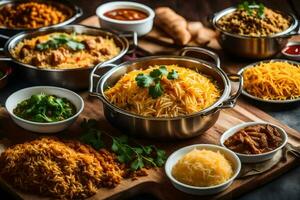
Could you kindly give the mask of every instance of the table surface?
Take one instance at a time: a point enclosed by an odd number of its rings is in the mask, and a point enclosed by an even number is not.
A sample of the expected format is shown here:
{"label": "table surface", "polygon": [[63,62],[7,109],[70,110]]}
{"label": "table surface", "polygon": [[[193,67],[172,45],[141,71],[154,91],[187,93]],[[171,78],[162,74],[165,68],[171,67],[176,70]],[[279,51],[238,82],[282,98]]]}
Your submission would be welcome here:
{"label": "table surface", "polygon": [[[209,0],[211,1],[203,0],[162,0],[158,1],[144,0],[139,0],[138,2],[144,3],[154,8],[160,6],[169,6],[188,19],[195,21],[199,20],[205,23],[207,16],[228,7],[236,4],[241,1],[235,0]],[[284,199],[293,200],[299,199],[300,193],[300,167],[297,167],[273,181],[250,192],[238,198],[240,200],[249,200],[253,199],[258,200],[262,199],[265,200],[279,200]],[[300,131],[300,105],[295,105],[286,107],[282,107],[279,109],[275,107],[264,107],[257,105],[256,106],[293,128]],[[266,0],[261,0],[256,2],[262,2],[266,5],[272,8],[292,13],[294,13],[299,20],[300,17],[300,0],[274,0],[270,1]],[[30,84],[22,81],[14,75],[9,81],[9,86],[0,91],[0,104],[4,104],[7,97],[13,92],[19,89],[31,86]],[[71,0],[83,9],[84,14],[78,21],[88,17],[94,15],[96,7],[106,1],[94,0],[90,1],[84,0]],[[141,194],[141,195],[131,198],[135,200],[151,200],[155,199],[154,197],[146,194]],[[14,199],[4,191],[0,189],[0,199]]]}

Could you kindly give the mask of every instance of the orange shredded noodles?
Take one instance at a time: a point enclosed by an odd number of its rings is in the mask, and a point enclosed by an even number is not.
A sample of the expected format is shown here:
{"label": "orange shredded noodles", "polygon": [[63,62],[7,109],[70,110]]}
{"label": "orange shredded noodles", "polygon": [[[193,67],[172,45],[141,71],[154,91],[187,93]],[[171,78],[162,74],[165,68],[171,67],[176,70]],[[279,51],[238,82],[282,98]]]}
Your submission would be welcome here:
{"label": "orange shredded noodles", "polygon": [[151,117],[174,117],[186,115],[200,111],[210,106],[216,102],[222,94],[216,82],[206,75],[188,68],[182,67],[175,65],[165,65],[168,71],[174,70],[178,73],[179,78],[175,80],[169,80],[165,77],[162,78],[162,85],[164,89],[163,95],[156,99],[154,99],[148,94],[148,90],[137,85],[135,79],[139,73],[148,74],[154,69],[161,67],[159,65],[155,65],[143,70],[141,69],[132,71],[126,74],[112,87],[105,91],[105,95],[110,102],[120,108],[139,115]]}
{"label": "orange shredded noodles", "polygon": [[266,63],[262,62],[257,65],[253,67],[248,68],[243,72],[244,84],[244,89],[250,94],[259,98],[266,100],[284,100],[295,99],[300,97],[300,69],[299,65],[289,63],[287,62],[275,61]]}

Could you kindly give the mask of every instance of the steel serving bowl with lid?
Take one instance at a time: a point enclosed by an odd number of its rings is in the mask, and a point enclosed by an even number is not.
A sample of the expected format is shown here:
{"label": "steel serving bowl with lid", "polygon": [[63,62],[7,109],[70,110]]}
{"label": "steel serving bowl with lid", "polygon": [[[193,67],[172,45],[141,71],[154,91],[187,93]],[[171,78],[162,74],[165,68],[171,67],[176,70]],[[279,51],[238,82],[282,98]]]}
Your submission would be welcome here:
{"label": "steel serving bowl with lid", "polygon": [[[133,61],[129,61],[116,66],[116,65],[104,63],[95,67],[91,73],[90,78],[90,95],[97,97],[102,101],[103,105],[104,114],[107,120],[114,126],[125,132],[134,136],[161,139],[180,139],[193,137],[203,133],[215,124],[218,118],[221,109],[230,108],[234,107],[237,99],[241,92],[243,80],[241,75],[227,75],[220,67],[220,61],[218,56],[214,53],[205,49],[194,47],[187,47],[182,49],[179,56],[153,56],[141,58]],[[222,92],[220,97],[214,104],[207,108],[198,112],[188,115],[175,117],[165,118],[146,117],[134,114],[120,108],[110,103],[108,99],[105,97],[104,92],[108,87],[112,87],[124,74],[136,69],[144,69],[154,65],[167,65],[174,64],[196,70],[211,77],[215,80]],[[185,56],[189,52],[195,52],[207,55],[214,59],[215,64],[206,61],[201,59]],[[239,82],[239,86],[235,93],[232,88],[231,81]],[[106,68],[112,68],[102,75],[97,73],[98,69],[103,69]]]}
{"label": "steel serving bowl with lid", "polygon": [[6,43],[4,49],[0,49],[4,55],[0,56],[0,60],[12,61],[16,64],[16,68],[25,80],[35,84],[39,84],[55,86],[79,90],[88,88],[89,82],[89,75],[94,66],[90,67],[70,69],[41,69],[33,65],[23,63],[19,61],[13,57],[11,51],[17,44],[25,39],[31,38],[55,32],[63,32],[70,33],[87,34],[106,37],[112,38],[116,44],[120,49],[120,53],[114,57],[104,62],[107,63],[119,63],[122,57],[128,52],[129,48],[129,41],[125,36],[133,36],[133,46],[137,46],[137,35],[134,33],[115,33],[111,31],[104,29],[92,27],[81,25],[67,25],[63,27],[59,27],[43,28],[33,32],[23,32],[16,35],[10,38]]}
{"label": "steel serving bowl with lid", "polygon": [[284,13],[279,11],[275,11],[290,19],[291,25],[285,30],[279,33],[273,35],[267,36],[250,36],[234,34],[227,32],[219,27],[217,23],[219,19],[237,10],[237,7],[231,7],[214,14],[211,18],[211,22],[215,29],[220,32],[219,36],[219,40],[220,44],[224,50],[228,53],[241,57],[253,59],[259,59],[268,58],[273,56],[281,51],[287,43],[289,38],[294,35],[298,35],[298,28],[299,24],[296,18],[293,14],[289,13]]}
{"label": "steel serving bowl with lid", "polygon": [[[82,9],[72,3],[71,1],[67,0],[50,0],[52,1],[46,0],[33,0],[28,2],[35,2],[46,3],[52,5],[53,5],[58,8],[64,12],[68,15],[67,19],[59,23],[47,26],[48,27],[57,27],[64,26],[73,22],[83,14]],[[33,30],[37,30],[38,29],[20,28],[9,28],[4,26],[0,26],[0,33],[5,35],[12,36],[20,32],[25,31]],[[4,1],[0,1],[0,9],[5,6],[18,4],[19,3],[24,3],[24,1],[18,0],[2,0]]]}

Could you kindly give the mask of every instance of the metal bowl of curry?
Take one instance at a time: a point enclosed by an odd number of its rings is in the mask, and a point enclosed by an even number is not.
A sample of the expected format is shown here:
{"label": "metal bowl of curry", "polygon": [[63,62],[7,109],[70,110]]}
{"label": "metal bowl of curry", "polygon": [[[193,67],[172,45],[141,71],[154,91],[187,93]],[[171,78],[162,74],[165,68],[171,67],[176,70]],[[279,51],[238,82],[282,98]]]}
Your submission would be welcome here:
{"label": "metal bowl of curry", "polygon": [[238,7],[231,7],[214,14],[211,21],[215,29],[219,32],[219,41],[223,49],[230,54],[241,57],[253,59],[262,59],[271,57],[280,52],[287,42],[289,37],[297,34],[298,22],[295,16],[290,13],[286,13],[264,7],[261,5],[249,5],[248,10],[252,11],[252,16],[246,9],[242,9]]}
{"label": "metal bowl of curry", "polygon": [[22,31],[32,30],[36,30],[39,28],[64,26],[73,22],[82,15],[82,9],[75,5],[71,2],[67,0],[32,0],[28,1],[14,0],[5,0],[0,2],[0,33],[11,36],[16,34]]}
{"label": "metal bowl of curry", "polygon": [[102,29],[80,25],[68,25],[63,27],[39,29],[33,32],[23,32],[14,36],[7,41],[4,49],[5,57],[0,58],[0,60],[9,60],[14,62],[20,74],[25,80],[36,84],[40,84],[56,86],[72,89],[84,89],[88,87],[88,80],[89,74],[93,67],[102,62],[113,63],[117,63],[127,52],[129,48],[129,42],[123,35],[114,33],[110,31]]}

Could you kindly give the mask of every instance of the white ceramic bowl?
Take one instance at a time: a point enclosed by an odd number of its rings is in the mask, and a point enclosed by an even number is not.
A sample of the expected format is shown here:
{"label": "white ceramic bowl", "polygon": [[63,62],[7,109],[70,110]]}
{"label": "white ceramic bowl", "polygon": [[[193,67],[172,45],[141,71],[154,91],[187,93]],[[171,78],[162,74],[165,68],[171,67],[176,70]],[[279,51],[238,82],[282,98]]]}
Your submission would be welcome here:
{"label": "white ceramic bowl", "polygon": [[[118,1],[114,2],[111,2],[100,5],[96,10],[96,14],[99,18],[101,27],[120,31],[129,31],[136,32],[138,36],[141,36],[146,34],[151,31],[155,14],[153,10],[149,7],[145,5],[139,3],[123,1]],[[142,20],[138,20],[128,21],[112,19],[105,16],[103,15],[107,12],[115,9],[119,9],[121,8],[125,8],[136,9],[145,12],[148,16],[148,17]]]}
{"label": "white ceramic bowl", "polygon": [[[33,132],[44,133],[54,133],[59,132],[69,127],[73,123],[74,123],[77,118],[83,110],[84,106],[84,102],[82,98],[77,94],[69,90],[57,87],[47,86],[38,86],[36,87],[31,87],[19,90],[8,97],[5,104],[6,109],[14,122],[21,127],[25,129]],[[13,109],[17,107],[17,104],[24,100],[29,99],[32,95],[42,93],[54,95],[68,99],[75,106],[77,111],[75,115],[65,120],[57,122],[46,123],[34,122],[23,119],[17,116],[13,113]]]}
{"label": "white ceramic bowl", "polygon": [[[235,154],[234,152],[223,147],[217,145],[207,144],[195,144],[197,145],[193,145],[182,148],[176,151],[169,156],[166,162],[165,167],[165,172],[167,176],[171,181],[174,187],[179,190],[186,193],[196,195],[210,195],[218,193],[226,189],[231,185],[233,181],[238,175],[240,171],[241,167],[241,163],[239,159]],[[234,173],[232,177],[230,179],[223,183],[215,186],[205,187],[201,187],[193,186],[182,183],[175,179],[172,175],[172,169],[173,167],[178,161],[180,159],[189,152],[196,148],[199,149],[204,149],[214,151],[218,151],[224,155],[228,161],[232,164]]]}
{"label": "white ceramic bowl", "polygon": [[234,152],[240,159],[242,163],[256,163],[265,161],[270,159],[275,155],[277,151],[283,148],[286,144],[288,140],[288,137],[285,131],[281,128],[273,124],[265,122],[245,122],[247,123],[242,123],[229,129],[225,132],[222,135],[220,139],[220,143],[223,147],[227,148],[224,144],[225,140],[236,133],[240,130],[244,128],[249,126],[260,125],[270,125],[274,127],[278,130],[281,135],[283,139],[283,143],[277,148],[272,151],[260,154],[243,154],[235,152]]}

